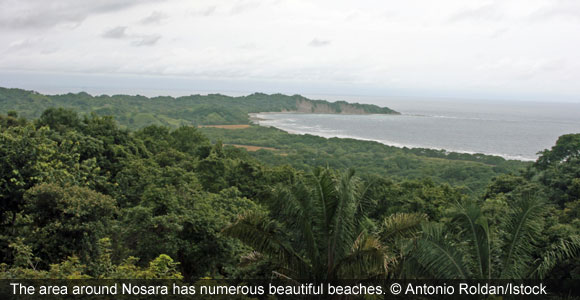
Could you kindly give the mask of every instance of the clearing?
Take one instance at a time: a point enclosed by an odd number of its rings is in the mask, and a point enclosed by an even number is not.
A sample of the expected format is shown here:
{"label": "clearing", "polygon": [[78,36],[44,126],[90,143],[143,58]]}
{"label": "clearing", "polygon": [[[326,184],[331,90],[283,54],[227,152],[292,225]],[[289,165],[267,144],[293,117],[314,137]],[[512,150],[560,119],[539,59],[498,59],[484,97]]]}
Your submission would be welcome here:
{"label": "clearing", "polygon": [[200,125],[197,127],[209,127],[214,128],[231,129],[245,129],[250,127],[250,125],[246,124],[237,124],[233,125]]}
{"label": "clearing", "polygon": [[275,151],[279,151],[279,149],[270,147],[264,147],[248,145],[230,144],[225,144],[228,145],[239,148],[243,148],[247,150],[248,151],[257,151],[261,149],[266,150]]}

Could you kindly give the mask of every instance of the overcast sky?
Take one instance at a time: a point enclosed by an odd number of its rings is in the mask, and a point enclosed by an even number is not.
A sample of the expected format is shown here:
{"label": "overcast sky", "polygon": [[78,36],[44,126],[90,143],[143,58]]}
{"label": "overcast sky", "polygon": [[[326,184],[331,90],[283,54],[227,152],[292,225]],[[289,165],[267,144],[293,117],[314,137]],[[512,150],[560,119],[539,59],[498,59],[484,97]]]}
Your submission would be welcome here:
{"label": "overcast sky", "polygon": [[128,92],[141,93],[145,90],[179,90],[183,92],[250,92],[353,95],[451,97],[562,101],[580,102],[580,0],[517,0],[483,1],[459,0],[354,1],[320,0],[213,0],[209,1],[145,0],[0,0],[0,86],[47,90],[101,89],[106,93],[124,87]]}

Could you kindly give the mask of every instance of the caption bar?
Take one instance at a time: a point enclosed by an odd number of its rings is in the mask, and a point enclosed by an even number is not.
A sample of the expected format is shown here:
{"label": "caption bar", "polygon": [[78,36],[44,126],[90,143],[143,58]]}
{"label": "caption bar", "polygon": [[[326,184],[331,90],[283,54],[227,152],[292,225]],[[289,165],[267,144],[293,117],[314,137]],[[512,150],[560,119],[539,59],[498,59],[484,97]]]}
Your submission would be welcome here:
{"label": "caption bar", "polygon": [[235,296],[306,296],[360,296],[379,295],[403,297],[408,296],[435,296],[435,295],[476,297],[493,295],[498,296],[537,296],[560,295],[573,295],[574,288],[579,282],[560,283],[551,287],[549,282],[536,282],[494,281],[490,282],[478,281],[461,282],[457,281],[439,281],[435,282],[423,281],[388,281],[356,283],[352,282],[332,283],[304,283],[272,282],[266,283],[261,281],[238,283],[230,283],[214,280],[204,280],[191,284],[175,281],[147,280],[132,281],[96,280],[12,280],[2,282],[1,296],[21,297],[34,296],[34,299],[44,296],[144,296]]}

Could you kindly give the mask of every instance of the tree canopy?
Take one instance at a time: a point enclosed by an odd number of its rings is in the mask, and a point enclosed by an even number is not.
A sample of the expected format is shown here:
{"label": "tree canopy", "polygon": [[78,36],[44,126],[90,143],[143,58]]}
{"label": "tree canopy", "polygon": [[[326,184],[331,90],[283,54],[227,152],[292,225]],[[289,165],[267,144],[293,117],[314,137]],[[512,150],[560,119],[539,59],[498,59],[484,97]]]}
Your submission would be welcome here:
{"label": "tree canopy", "polygon": [[[135,130],[123,129],[113,117],[94,114],[79,114],[69,109],[51,108],[39,114],[37,120],[27,120],[14,111],[0,117],[0,278],[179,278],[193,282],[201,278],[214,278],[234,283],[250,278],[278,278],[297,281],[312,280],[383,278],[546,278],[555,279],[580,278],[579,250],[580,218],[580,174],[578,134],[564,135],[532,165],[481,156],[453,156],[440,152],[397,149],[362,141],[289,135],[276,130],[251,128],[228,132],[224,129],[152,125]],[[274,141],[279,150],[247,151],[235,145],[269,146]],[[90,96],[78,95],[69,99],[82,102]],[[40,95],[28,94],[33,101],[46,101]]]}

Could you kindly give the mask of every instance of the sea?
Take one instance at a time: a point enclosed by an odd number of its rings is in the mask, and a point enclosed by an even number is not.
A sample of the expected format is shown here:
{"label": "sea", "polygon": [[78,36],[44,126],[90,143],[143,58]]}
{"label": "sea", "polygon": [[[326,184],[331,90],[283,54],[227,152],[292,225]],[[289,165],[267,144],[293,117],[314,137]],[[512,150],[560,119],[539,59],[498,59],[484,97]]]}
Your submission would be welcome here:
{"label": "sea", "polygon": [[562,134],[580,133],[580,103],[551,103],[516,101],[497,101],[449,99],[428,100],[414,99],[373,99],[374,104],[390,107],[402,115],[383,115],[379,114],[361,115],[332,114],[276,113],[259,113],[254,115],[255,122],[263,126],[271,126],[295,134],[310,134],[328,138],[335,137],[375,141],[388,145],[400,147],[442,149],[452,152],[469,153],[480,153],[499,156],[509,159],[528,161],[536,160],[540,151],[551,148]]}

